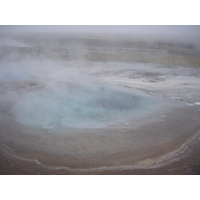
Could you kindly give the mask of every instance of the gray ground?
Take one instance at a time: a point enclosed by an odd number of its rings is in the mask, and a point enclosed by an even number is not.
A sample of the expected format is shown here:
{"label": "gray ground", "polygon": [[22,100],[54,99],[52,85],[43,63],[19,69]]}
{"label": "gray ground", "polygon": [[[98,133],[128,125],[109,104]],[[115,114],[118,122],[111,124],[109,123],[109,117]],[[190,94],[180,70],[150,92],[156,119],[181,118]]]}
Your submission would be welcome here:
{"label": "gray ground", "polygon": [[[36,34],[38,35],[13,35],[1,36],[0,47],[0,137],[1,162],[0,166],[1,174],[141,174],[199,174],[199,158],[200,126],[200,95],[199,91],[200,81],[200,69],[199,46],[185,41],[157,40],[150,38],[106,36],[73,36]],[[52,95],[58,97],[59,85],[68,85],[74,83],[87,86],[102,85],[106,87],[119,86],[134,92],[136,88],[147,98],[156,100],[156,105],[148,106],[143,114],[126,118],[122,117],[121,121],[110,122],[105,116],[105,120],[101,119],[102,127],[94,127],[54,129],[50,127],[42,127],[50,110],[54,108],[56,101],[51,101]],[[36,103],[42,98],[33,96],[46,88],[50,90],[50,97],[44,97],[46,104]],[[36,126],[26,126],[26,118],[37,122]],[[36,106],[40,106],[30,110],[30,105],[34,103],[31,98],[35,98]],[[40,111],[42,116],[39,125],[36,119]],[[113,108],[112,98],[106,106]],[[18,109],[19,105],[24,105],[24,109]],[[79,99],[85,99],[84,92]],[[41,111],[48,103],[47,110]],[[30,97],[25,95],[34,94]]]}

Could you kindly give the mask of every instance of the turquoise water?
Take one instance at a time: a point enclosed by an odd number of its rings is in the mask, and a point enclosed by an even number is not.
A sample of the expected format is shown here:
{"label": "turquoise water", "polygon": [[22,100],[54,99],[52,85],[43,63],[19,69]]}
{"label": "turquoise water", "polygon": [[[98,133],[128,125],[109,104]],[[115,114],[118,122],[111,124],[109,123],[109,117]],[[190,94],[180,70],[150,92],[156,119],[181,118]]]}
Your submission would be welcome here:
{"label": "turquoise water", "polygon": [[112,123],[122,121],[129,117],[138,116],[144,109],[144,108],[149,106],[153,103],[149,97],[134,90],[126,89],[122,87],[90,84],[86,85],[64,84],[55,84],[55,85],[24,93],[21,97],[21,100],[15,105],[14,112],[18,122],[25,126],[42,128],[46,129],[79,128],[99,128],[104,127]]}

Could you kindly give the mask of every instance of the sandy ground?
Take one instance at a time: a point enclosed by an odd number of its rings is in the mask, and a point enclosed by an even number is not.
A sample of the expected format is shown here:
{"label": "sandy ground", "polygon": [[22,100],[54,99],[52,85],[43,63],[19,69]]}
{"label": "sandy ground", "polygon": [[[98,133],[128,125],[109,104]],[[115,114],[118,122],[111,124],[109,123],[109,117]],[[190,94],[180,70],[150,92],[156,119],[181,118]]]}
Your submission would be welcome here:
{"label": "sandy ground", "polygon": [[[199,91],[200,81],[200,68],[198,55],[199,51],[186,45],[174,45],[167,43],[140,42],[133,40],[125,41],[121,39],[118,43],[114,40],[79,38],[76,50],[68,48],[67,55],[63,56],[63,47],[66,55],[66,49],[59,43],[58,47],[52,47],[44,51],[39,46],[29,49],[23,49],[29,47],[1,47],[1,57],[4,53],[5,59],[1,62],[1,66],[12,59],[16,59],[22,66],[27,64],[29,60],[19,61],[19,54],[26,55],[28,51],[36,65],[50,63],[61,66],[58,71],[51,68],[43,70],[28,71],[35,79],[26,81],[1,81],[0,86],[1,97],[0,110],[1,115],[0,120],[0,174],[7,174],[200,174],[200,159],[199,155],[200,149],[200,95]],[[19,99],[12,99],[12,94],[22,95],[28,91],[40,90],[45,86],[52,83],[61,84],[77,82],[121,86],[132,90],[136,89],[151,97],[159,100],[156,108],[149,108],[149,113],[143,116],[130,118],[122,123],[106,124],[109,126],[98,129],[94,128],[72,130],[59,134],[38,129],[27,128],[17,122],[12,113],[12,108]],[[42,53],[42,60],[35,60],[33,51]],[[52,53],[53,61],[46,57],[48,53]],[[71,39],[71,46],[75,44],[76,39]],[[76,51],[80,45],[83,51]],[[85,42],[87,47],[81,46]],[[9,101],[4,100],[9,96]],[[23,41],[29,41],[26,37]],[[131,41],[134,45],[130,46]],[[32,43],[36,44],[37,40]]]}

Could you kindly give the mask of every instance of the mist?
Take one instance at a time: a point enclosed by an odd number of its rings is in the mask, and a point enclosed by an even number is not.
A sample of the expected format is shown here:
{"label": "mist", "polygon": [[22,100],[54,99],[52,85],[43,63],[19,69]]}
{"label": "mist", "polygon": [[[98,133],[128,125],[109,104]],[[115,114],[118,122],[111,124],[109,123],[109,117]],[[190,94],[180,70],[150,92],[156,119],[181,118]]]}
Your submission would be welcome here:
{"label": "mist", "polygon": [[[133,26],[129,25],[117,26],[60,26],[56,26],[0,26],[0,69],[1,71],[0,80],[4,81],[12,79],[20,80],[28,78],[35,79],[53,80],[58,77],[64,81],[79,80],[89,80],[87,73],[84,73],[84,67],[88,66],[93,62],[103,63],[110,62],[120,62],[143,61],[148,62],[155,58],[157,62],[165,62],[166,58],[175,54],[179,56],[172,62],[186,64],[196,63],[196,57],[200,48],[200,26]],[[192,56],[192,60],[187,58],[186,54]]]}
{"label": "mist", "polygon": [[[184,145],[189,146],[187,141],[191,141],[193,137],[199,137],[195,131],[199,129],[200,114],[199,110],[200,100],[199,86],[200,74],[200,30],[199,26],[106,26],[0,26],[0,146],[1,156],[5,155],[14,159],[10,162],[17,166],[21,161],[25,162],[25,167],[12,167],[16,170],[30,169],[31,173],[35,170],[32,164],[36,166],[36,170],[42,169],[42,173],[55,173],[66,170],[71,173],[93,173],[99,170],[104,170],[106,165],[110,170],[117,169],[123,170],[133,166],[136,169],[161,166],[167,164],[172,160],[178,160],[185,152]],[[4,167],[9,169],[9,164]],[[198,150],[194,157],[198,154]]]}

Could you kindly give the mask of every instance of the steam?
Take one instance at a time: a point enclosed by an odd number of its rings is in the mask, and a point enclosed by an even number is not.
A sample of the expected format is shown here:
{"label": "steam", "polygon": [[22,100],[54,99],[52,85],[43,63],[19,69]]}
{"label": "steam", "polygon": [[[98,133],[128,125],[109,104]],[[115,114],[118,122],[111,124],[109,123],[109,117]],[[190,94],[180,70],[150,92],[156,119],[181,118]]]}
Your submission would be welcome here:
{"label": "steam", "polygon": [[22,42],[15,40],[11,38],[6,38],[2,37],[4,38],[0,38],[0,46],[4,46],[19,47],[28,47],[28,45]]}
{"label": "steam", "polygon": [[[144,53],[146,49],[157,54],[165,54],[167,49],[159,50],[160,46],[157,40],[149,43],[141,42],[136,36],[142,34],[147,36],[147,41],[150,36],[165,35],[175,38],[181,34],[189,42],[192,36],[198,37],[199,27],[157,27],[151,26],[147,27],[129,26],[92,26],[88,27],[76,26],[58,26],[54,27],[44,26],[37,27],[27,26],[10,26],[1,28],[0,43],[0,84],[5,87],[0,88],[3,94],[10,91],[16,91],[5,96],[1,99],[2,114],[7,112],[7,107],[18,122],[24,126],[33,127],[38,127],[46,129],[71,128],[84,128],[93,127],[98,128],[106,125],[141,113],[143,108],[147,107],[152,103],[148,97],[144,97],[135,92],[134,94],[124,89],[119,89],[109,86],[101,86],[94,83],[98,83],[97,77],[91,76],[89,71],[95,66],[93,62],[99,62],[102,64],[114,60],[118,60],[121,55],[122,63],[128,54],[131,56],[126,59],[132,59],[132,55],[136,51]],[[128,40],[118,39],[118,33],[123,33],[125,38],[129,33]],[[133,43],[131,37],[136,37],[136,43]],[[100,33],[107,33],[108,36],[102,35],[98,39]],[[75,32],[80,35],[71,35]],[[2,105],[7,105],[5,110]],[[122,50],[121,46],[126,46]],[[189,50],[194,48],[189,46]],[[2,88],[6,88],[5,92]]]}

